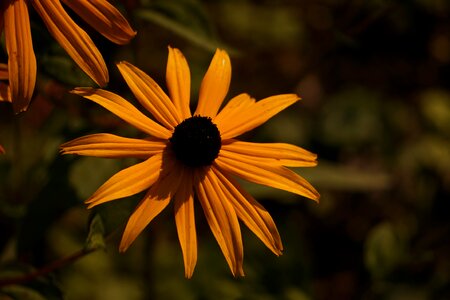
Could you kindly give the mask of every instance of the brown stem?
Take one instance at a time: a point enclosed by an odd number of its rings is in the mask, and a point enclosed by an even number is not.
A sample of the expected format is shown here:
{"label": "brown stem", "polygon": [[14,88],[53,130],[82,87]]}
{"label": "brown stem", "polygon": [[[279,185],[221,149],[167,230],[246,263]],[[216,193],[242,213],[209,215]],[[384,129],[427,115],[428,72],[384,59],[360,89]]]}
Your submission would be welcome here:
{"label": "brown stem", "polygon": [[0,279],[0,287],[16,284],[20,284],[31,281],[39,277],[43,276],[68,265],[77,260],[101,248],[94,248],[88,249],[84,248],[66,257],[57,260],[45,266],[30,273],[16,277]]}

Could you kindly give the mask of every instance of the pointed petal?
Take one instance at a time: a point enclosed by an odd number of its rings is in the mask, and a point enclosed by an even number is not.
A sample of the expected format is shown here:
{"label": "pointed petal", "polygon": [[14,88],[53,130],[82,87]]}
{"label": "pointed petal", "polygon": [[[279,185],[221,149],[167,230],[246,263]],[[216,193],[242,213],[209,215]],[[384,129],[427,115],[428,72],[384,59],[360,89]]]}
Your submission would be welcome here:
{"label": "pointed petal", "polygon": [[215,237],[234,276],[244,276],[242,265],[243,263],[243,250],[242,239],[238,219],[234,210],[219,186],[217,177],[210,169],[196,187],[196,191],[209,225]]}
{"label": "pointed petal", "polygon": [[61,154],[73,154],[89,156],[93,156],[107,158],[119,158],[124,157],[147,158],[158,153],[162,153],[166,147],[166,142],[156,139],[142,139],[126,138],[114,135],[112,134],[100,133],[81,137],[68,142],[61,145]]}
{"label": "pointed petal", "polygon": [[265,208],[260,204],[249,194],[244,190],[240,186],[236,181],[226,174],[223,174],[219,171],[215,170],[214,172],[218,178],[219,185],[226,197],[232,205],[237,215],[252,232],[276,255],[281,255],[283,248],[281,240],[276,226],[272,218]]}
{"label": "pointed petal", "polygon": [[179,189],[175,196],[174,203],[175,218],[178,235],[183,255],[183,259],[185,267],[185,278],[191,278],[195,268],[197,260],[197,241],[194,210],[194,198],[193,183],[191,178],[191,174],[186,174],[186,170],[180,176],[182,179]]}
{"label": "pointed petal", "polygon": [[59,0],[34,0],[30,1],[43,20],[52,35],[67,52],[82,70],[100,86],[105,86],[109,80],[108,70],[101,54],[87,33],[78,26],[65,11]]}
{"label": "pointed petal", "polygon": [[143,114],[129,102],[118,95],[108,91],[100,89],[88,88],[77,88],[71,91],[73,93],[79,95],[96,103],[102,106],[122,119],[138,129],[157,138],[166,139],[170,138],[171,134],[170,131],[155,122]]}
{"label": "pointed petal", "polygon": [[14,111],[18,113],[27,109],[32,97],[35,85],[37,69],[35,55],[33,49],[28,10],[25,0],[18,0],[10,2],[6,8],[4,14],[4,26],[6,45],[8,56],[8,66],[9,82]]}
{"label": "pointed petal", "polygon": [[298,167],[309,167],[317,165],[317,155],[299,147],[290,144],[280,143],[261,143],[243,142],[232,139],[222,143],[221,151],[234,153],[240,155],[246,156],[247,158],[260,159],[264,163],[276,163],[281,166]]}
{"label": "pointed petal", "polygon": [[127,168],[117,173],[104,183],[90,198],[85,201],[86,204],[89,204],[88,208],[91,208],[100,204],[117,199],[133,195],[138,193],[148,188],[156,182],[160,174],[163,162],[162,154],[157,154],[142,162]]}
{"label": "pointed petal", "polygon": [[208,116],[212,118],[215,117],[228,91],[231,78],[231,63],[228,55],[226,51],[219,49],[217,49],[209,67],[204,77],[200,87],[198,105],[194,115]]}
{"label": "pointed petal", "polygon": [[151,187],[149,191],[132,214],[127,224],[119,247],[119,251],[122,252],[126,251],[131,244],[150,222],[169,204],[171,198],[177,191],[180,184],[179,168],[175,166],[164,168],[163,173],[156,183]]}
{"label": "pointed petal", "polygon": [[188,64],[184,56],[179,49],[168,47],[169,51],[168,61],[167,65],[166,74],[166,81],[170,96],[176,108],[179,112],[182,118],[185,119],[191,117],[190,106],[189,107],[190,97],[190,87],[191,83],[190,72]]}
{"label": "pointed petal", "polygon": [[136,34],[136,33],[131,27],[123,15],[111,4],[105,0],[86,0],[82,1],[76,0],[64,0],[62,1],[75,12],[87,23],[105,37],[114,43],[121,45],[127,44]]}
{"label": "pointed petal", "polygon": [[255,128],[259,126],[284,109],[301,99],[296,94],[286,94],[284,95],[272,96],[259,101],[251,105],[248,104],[239,111],[233,110],[229,112],[230,116],[224,115],[222,120],[215,120],[215,123],[221,131],[222,139],[227,139],[235,137]]}
{"label": "pointed petal", "polygon": [[222,151],[214,163],[221,171],[228,172],[249,181],[294,193],[317,201],[320,198],[318,192],[302,177],[290,170],[275,163],[271,164],[264,164],[258,160],[254,160],[253,158],[230,152]]}
{"label": "pointed petal", "polygon": [[155,81],[143,71],[128,62],[122,62],[117,65],[123,77],[133,93],[140,103],[162,124],[167,128],[171,130],[177,125],[182,122],[182,119],[174,105],[167,95]]}

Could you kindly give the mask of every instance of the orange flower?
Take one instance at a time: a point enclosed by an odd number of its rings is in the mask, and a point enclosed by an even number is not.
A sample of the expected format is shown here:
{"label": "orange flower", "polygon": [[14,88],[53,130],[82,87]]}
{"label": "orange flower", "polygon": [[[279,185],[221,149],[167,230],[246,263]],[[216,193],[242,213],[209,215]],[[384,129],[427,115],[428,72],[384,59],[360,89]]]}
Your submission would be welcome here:
{"label": "orange flower", "polygon": [[274,222],[268,212],[248,193],[239,184],[234,177],[239,177],[245,180],[298,194],[317,201],[320,195],[306,180],[286,167],[311,167],[317,164],[316,155],[297,146],[281,143],[253,143],[238,141],[236,137],[259,126],[284,109],[298,101],[299,97],[294,94],[275,95],[255,102],[248,94],[241,94],[233,98],[219,111],[228,91],[231,77],[231,64],[227,53],[222,50],[217,50],[200,87],[199,99],[196,111],[192,114],[190,110],[190,71],[186,60],[178,49],[169,48],[169,55],[166,77],[170,98],[153,79],[136,67],[126,62],[119,63],[118,68],[133,93],[142,106],[153,115],[157,122],[142,113],[130,103],[118,95],[102,89],[77,88],[73,92],[102,106],[149,136],[143,139],[128,138],[102,133],[85,136],[61,145],[62,153],[112,158],[129,157],[145,160],[119,172],[102,185],[86,202],[90,208],[106,202],[125,197],[147,190],[146,194],[131,216],[126,226],[119,249],[124,252],[144,229],[173,199],[176,225],[183,255],[186,277],[192,276],[197,260],[197,244],[194,211],[194,194],[198,198],[210,227],[233,274],[243,276],[243,247],[239,219],[274,253],[280,255],[283,248],[280,237]]}
{"label": "orange flower", "polygon": [[76,24],[67,13],[62,5],[61,1],[69,7],[91,26],[114,43],[121,44],[127,43],[135,34],[126,20],[107,0],[3,0],[0,9],[0,29],[5,31],[6,45],[8,60],[9,82],[13,106],[16,113],[27,109],[34,90],[36,78],[36,59],[33,49],[28,10],[30,3],[41,17],[51,34],[85,73],[89,76],[100,86],[105,86],[109,80],[108,71],[102,56],[87,33]]}

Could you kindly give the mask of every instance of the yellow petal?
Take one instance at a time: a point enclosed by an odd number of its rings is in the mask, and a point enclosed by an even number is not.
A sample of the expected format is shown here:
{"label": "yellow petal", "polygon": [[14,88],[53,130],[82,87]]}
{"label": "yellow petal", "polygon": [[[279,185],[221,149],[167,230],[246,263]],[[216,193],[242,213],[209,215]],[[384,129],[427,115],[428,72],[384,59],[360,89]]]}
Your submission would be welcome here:
{"label": "yellow petal", "polygon": [[148,188],[156,182],[160,174],[162,166],[162,154],[157,154],[142,162],[127,168],[117,173],[104,183],[90,198],[85,201],[86,204],[89,204],[88,208],[90,208],[109,201],[133,195],[138,193]]}
{"label": "yellow petal", "polygon": [[186,171],[179,175],[182,179],[179,189],[175,196],[174,201],[175,220],[179,239],[183,255],[183,259],[185,267],[185,278],[191,278],[195,268],[197,260],[197,241],[194,210],[194,200],[193,183],[190,174],[186,174]]}
{"label": "yellow petal", "polygon": [[136,34],[136,33],[131,27],[123,15],[111,4],[105,0],[63,0],[63,2],[79,15],[83,20],[105,37],[116,44],[123,45],[128,43]]}
{"label": "yellow petal", "polygon": [[188,64],[183,54],[178,49],[169,47],[169,53],[167,66],[166,73],[166,81],[170,96],[176,108],[180,114],[183,119],[189,118],[191,115],[189,103],[190,101],[190,87],[191,83],[190,72]]}
{"label": "yellow petal", "polygon": [[282,242],[275,224],[270,215],[264,207],[256,201],[253,197],[240,187],[238,183],[228,175],[215,170],[214,172],[219,180],[218,182],[220,187],[228,200],[232,205],[237,215],[252,232],[276,255],[281,255],[283,249]]}
{"label": "yellow petal", "polygon": [[207,72],[204,77],[200,87],[198,105],[194,115],[208,116],[214,119],[228,91],[231,78],[231,63],[228,55],[225,50],[217,49],[209,67]]}
{"label": "yellow petal", "polygon": [[180,182],[179,169],[175,166],[164,169],[163,173],[156,183],[151,187],[146,195],[132,214],[127,224],[119,247],[119,251],[124,252],[151,221],[168,205],[172,196],[177,192]]}
{"label": "yellow petal", "polygon": [[166,146],[166,142],[155,139],[140,139],[126,138],[110,134],[100,133],[81,137],[61,145],[61,154],[74,154],[107,158],[135,157],[136,158],[147,158],[158,153],[162,153]]}
{"label": "yellow petal", "polygon": [[318,192],[303,178],[287,168],[274,164],[264,164],[260,161],[242,155],[224,151],[224,152],[219,153],[219,157],[213,162],[223,171],[228,172],[249,181],[279,189],[285,190],[317,201],[320,198]]}
{"label": "yellow petal", "polygon": [[161,139],[168,139],[171,135],[170,131],[155,122],[143,114],[130,103],[118,95],[108,91],[100,89],[88,88],[77,88],[71,91],[73,93],[84,97],[102,106],[122,119],[135,127],[148,134]]}
{"label": "yellow petal", "polygon": [[34,0],[30,1],[43,20],[52,35],[67,52],[82,70],[96,82],[100,86],[105,86],[109,80],[108,70],[101,54],[87,33],[78,26],[65,11],[59,0]]}
{"label": "yellow petal", "polygon": [[232,272],[234,276],[244,276],[242,265],[243,263],[243,249],[242,240],[239,223],[234,209],[228,201],[225,195],[220,188],[218,183],[219,179],[210,169],[196,187],[196,191],[198,196],[210,228],[216,239]]}
{"label": "yellow petal", "polygon": [[246,101],[247,105],[238,111],[232,110],[227,114],[231,114],[228,117],[226,112],[222,120],[214,120],[220,130],[222,139],[227,139],[235,137],[255,128],[259,126],[284,109],[301,99],[296,94],[286,94],[284,95],[280,95],[269,97],[252,104]]}
{"label": "yellow petal", "polygon": [[122,62],[117,65],[123,77],[133,93],[140,103],[162,124],[167,128],[171,130],[182,121],[182,119],[174,105],[167,95],[153,79],[140,69],[127,62]]}
{"label": "yellow petal", "polygon": [[245,156],[254,159],[260,159],[264,163],[276,163],[280,165],[292,167],[311,167],[317,165],[317,155],[299,147],[290,144],[280,143],[260,143],[244,142],[231,139],[222,143],[221,152],[226,151]]}
{"label": "yellow petal", "polygon": [[35,85],[37,68],[35,55],[33,49],[27,4],[24,0],[17,0],[11,2],[6,8],[4,14],[4,26],[7,52],[8,54],[8,66],[9,82],[14,111],[17,113],[27,109],[33,94]]}

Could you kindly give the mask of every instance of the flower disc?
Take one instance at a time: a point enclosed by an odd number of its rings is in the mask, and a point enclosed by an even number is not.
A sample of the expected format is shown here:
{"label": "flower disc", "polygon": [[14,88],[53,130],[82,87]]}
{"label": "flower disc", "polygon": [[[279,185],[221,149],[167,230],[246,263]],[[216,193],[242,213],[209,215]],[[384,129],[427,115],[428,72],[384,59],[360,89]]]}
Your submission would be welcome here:
{"label": "flower disc", "polygon": [[173,134],[170,140],[173,150],[178,160],[190,167],[198,167],[211,165],[212,163],[218,155],[221,147],[221,139],[219,130],[209,117],[197,116],[193,116],[183,121],[183,122],[176,126]]}

